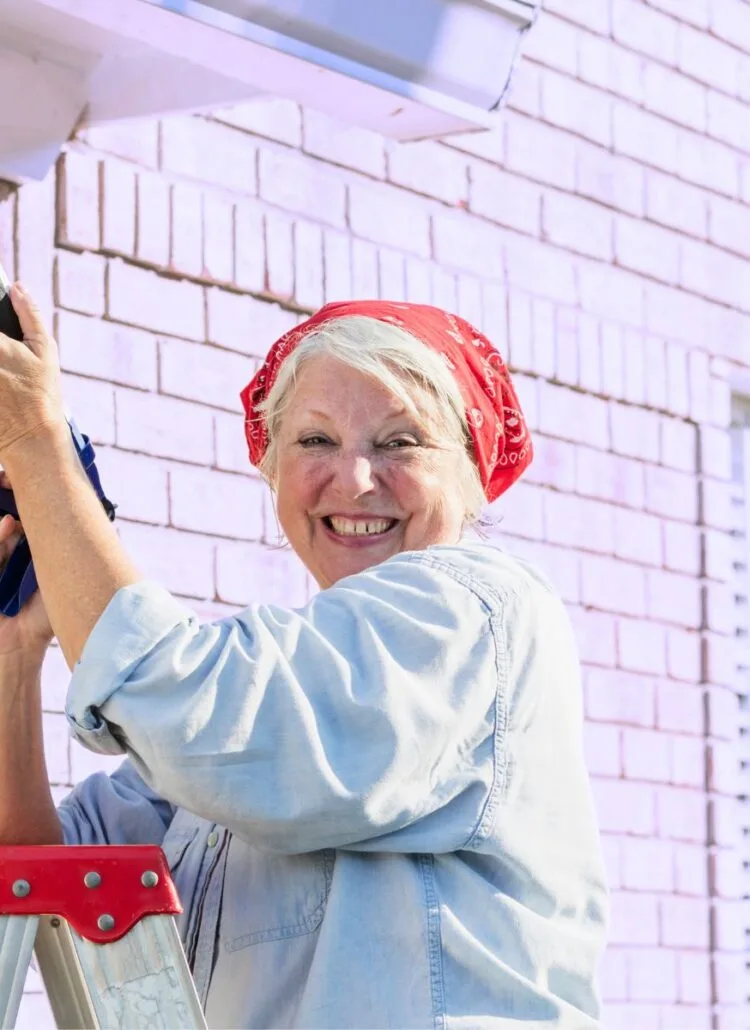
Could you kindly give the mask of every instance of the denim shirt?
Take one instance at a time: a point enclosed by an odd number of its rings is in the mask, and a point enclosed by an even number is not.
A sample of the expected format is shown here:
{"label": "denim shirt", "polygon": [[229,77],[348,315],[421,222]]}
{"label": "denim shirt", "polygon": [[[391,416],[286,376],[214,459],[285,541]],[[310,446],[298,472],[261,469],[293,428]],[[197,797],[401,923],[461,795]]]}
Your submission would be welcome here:
{"label": "denim shirt", "polygon": [[533,568],[487,544],[472,543],[404,553],[321,592],[301,611],[256,604],[235,616],[202,626],[194,614],[156,584],[140,583],[117,592],[93,631],[72,677],[66,712],[75,737],[92,750],[129,756],[114,775],[94,774],[77,787],[59,808],[67,843],[161,843],[185,907],[178,926],[210,1027],[270,1028],[505,1028],[585,1030],[599,1026],[595,970],[604,942],[607,904],[602,858],[582,749],[582,711],[579,668],[567,615],[555,593]]}

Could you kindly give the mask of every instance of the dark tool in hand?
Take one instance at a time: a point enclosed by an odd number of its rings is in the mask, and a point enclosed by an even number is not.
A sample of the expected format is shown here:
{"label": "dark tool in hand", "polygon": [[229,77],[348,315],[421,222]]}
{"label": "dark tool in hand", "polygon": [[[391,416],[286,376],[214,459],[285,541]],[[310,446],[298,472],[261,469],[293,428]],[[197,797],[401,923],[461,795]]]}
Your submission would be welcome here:
{"label": "dark tool in hand", "polygon": [[[31,554],[27,539],[23,536],[16,546],[4,569],[0,573],[0,615],[14,617],[38,588]],[[103,492],[95,462],[95,451],[88,437],[79,431],[73,419],[69,415],[67,420],[78,456],[85,471],[110,520],[115,520],[115,505],[110,502]],[[9,295],[10,284],[4,271],[0,265],[0,332],[18,341],[23,340],[23,333]],[[12,490],[0,488],[0,519],[8,513],[18,520],[18,511]]]}

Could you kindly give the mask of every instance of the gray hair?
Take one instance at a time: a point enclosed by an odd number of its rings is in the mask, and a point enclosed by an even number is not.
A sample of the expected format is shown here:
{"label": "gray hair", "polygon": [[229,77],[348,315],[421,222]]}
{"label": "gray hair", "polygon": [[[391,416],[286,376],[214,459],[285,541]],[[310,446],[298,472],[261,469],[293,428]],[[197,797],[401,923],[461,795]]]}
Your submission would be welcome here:
{"label": "gray hair", "polygon": [[293,395],[299,373],[304,363],[314,356],[325,354],[376,380],[400,400],[412,415],[421,417],[414,396],[415,390],[427,390],[435,397],[440,428],[458,448],[462,464],[460,481],[463,487],[467,522],[475,522],[487,502],[473,455],[473,445],[458,384],[442,357],[409,332],[393,324],[365,316],[353,315],[331,320],[311,331],[285,360],[269,393],[258,409],[267,426],[268,447],[260,466],[261,473],[271,486],[275,487],[278,437],[282,419]]}

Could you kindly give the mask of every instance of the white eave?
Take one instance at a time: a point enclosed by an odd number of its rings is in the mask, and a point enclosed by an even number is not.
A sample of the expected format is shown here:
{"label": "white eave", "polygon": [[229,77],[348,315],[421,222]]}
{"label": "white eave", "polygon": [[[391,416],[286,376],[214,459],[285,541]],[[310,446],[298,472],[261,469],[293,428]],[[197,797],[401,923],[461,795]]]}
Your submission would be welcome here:
{"label": "white eave", "polygon": [[521,38],[534,19],[540,0],[130,0],[0,0],[0,95],[7,99],[0,114],[0,177],[19,181],[43,177],[78,123],[101,124],[117,120],[215,108],[265,94],[289,98],[400,140],[436,137],[490,127],[510,81]]}

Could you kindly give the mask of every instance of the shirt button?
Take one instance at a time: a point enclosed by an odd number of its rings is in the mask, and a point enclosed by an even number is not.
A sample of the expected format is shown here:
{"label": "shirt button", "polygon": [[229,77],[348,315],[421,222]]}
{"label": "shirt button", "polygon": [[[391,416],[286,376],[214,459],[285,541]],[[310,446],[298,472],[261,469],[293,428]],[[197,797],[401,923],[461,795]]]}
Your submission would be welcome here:
{"label": "shirt button", "polygon": [[207,838],[207,846],[212,848],[216,846],[219,839],[219,835],[215,832],[211,832]]}

